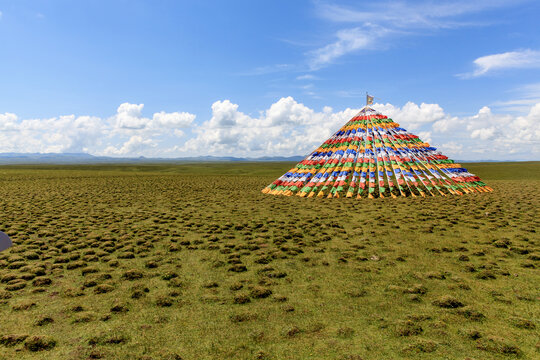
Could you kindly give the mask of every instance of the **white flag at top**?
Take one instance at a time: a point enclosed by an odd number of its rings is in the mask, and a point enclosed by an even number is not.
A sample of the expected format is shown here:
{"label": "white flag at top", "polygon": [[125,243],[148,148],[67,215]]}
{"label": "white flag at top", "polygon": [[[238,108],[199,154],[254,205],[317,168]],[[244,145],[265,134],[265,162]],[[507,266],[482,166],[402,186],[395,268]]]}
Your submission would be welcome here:
{"label": "white flag at top", "polygon": [[367,94],[366,95],[366,105],[372,105],[373,103],[374,97]]}

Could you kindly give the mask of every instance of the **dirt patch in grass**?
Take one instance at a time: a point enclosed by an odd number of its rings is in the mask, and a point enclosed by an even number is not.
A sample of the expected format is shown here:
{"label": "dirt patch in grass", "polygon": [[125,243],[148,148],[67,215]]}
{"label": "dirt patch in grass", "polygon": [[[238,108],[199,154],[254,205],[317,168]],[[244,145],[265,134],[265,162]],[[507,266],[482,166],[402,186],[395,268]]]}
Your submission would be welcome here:
{"label": "dirt patch in grass", "polygon": [[53,338],[46,336],[33,336],[27,338],[24,343],[24,348],[29,351],[34,352],[50,350],[56,346],[57,342]]}

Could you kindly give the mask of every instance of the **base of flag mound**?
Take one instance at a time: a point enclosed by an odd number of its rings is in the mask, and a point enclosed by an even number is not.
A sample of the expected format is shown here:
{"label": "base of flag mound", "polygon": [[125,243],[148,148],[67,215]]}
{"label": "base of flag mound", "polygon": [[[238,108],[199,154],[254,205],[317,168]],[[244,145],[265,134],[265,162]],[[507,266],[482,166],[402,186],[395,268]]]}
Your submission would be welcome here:
{"label": "base of flag mound", "polygon": [[401,127],[391,119],[366,106],[318,148],[293,168],[261,191],[266,194],[292,196],[326,198],[357,198],[415,197],[459,195],[494,191],[480,179],[435,149]]}

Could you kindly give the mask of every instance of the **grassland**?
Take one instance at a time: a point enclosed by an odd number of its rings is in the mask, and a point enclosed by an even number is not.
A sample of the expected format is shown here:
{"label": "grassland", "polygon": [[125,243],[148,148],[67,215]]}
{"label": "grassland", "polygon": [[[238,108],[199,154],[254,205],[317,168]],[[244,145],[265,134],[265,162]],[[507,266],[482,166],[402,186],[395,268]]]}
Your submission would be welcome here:
{"label": "grassland", "polygon": [[0,254],[0,359],[349,359],[539,359],[540,351],[539,261],[540,257],[540,162],[497,164],[468,164],[495,192],[455,197],[379,199],[308,199],[262,195],[261,189],[291,167],[289,163],[108,166],[0,166],[0,230],[7,232],[16,245]]}

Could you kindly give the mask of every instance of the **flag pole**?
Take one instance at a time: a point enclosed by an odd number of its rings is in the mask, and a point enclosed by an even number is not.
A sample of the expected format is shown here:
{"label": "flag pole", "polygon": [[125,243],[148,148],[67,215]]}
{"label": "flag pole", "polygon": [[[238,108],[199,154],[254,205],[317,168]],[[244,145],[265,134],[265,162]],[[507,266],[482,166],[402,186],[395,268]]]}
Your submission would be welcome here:
{"label": "flag pole", "polygon": [[363,108],[361,112],[363,112],[365,114],[367,112],[368,106],[368,95],[369,97],[367,90],[366,92],[366,104],[364,108]]}

